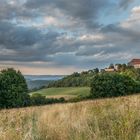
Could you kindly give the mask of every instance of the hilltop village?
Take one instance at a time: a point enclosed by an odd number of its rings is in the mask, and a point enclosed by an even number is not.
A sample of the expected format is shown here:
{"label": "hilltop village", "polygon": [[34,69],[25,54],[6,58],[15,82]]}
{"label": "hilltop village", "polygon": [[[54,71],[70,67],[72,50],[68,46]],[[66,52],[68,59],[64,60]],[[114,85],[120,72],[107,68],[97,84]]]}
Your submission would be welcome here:
{"label": "hilltop village", "polygon": [[[120,66],[122,65],[120,64],[114,64],[116,65],[110,64],[111,65],[107,68],[103,69],[101,69],[101,71],[112,72],[118,71]],[[140,67],[140,59],[133,59],[129,62],[128,62],[127,66],[132,67],[136,68],[134,69],[139,69]],[[125,65],[124,63],[123,65]]]}

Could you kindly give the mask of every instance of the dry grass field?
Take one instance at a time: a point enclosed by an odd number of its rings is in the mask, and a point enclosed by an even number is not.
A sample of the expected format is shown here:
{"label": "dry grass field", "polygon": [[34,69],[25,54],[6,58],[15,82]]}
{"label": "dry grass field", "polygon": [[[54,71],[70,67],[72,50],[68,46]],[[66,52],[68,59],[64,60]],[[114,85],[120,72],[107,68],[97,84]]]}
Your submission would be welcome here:
{"label": "dry grass field", "polygon": [[24,108],[20,109],[2,110],[0,112],[0,140],[140,140],[140,98],[139,94],[134,96],[131,96],[118,98],[97,100],[91,101],[87,101],[78,103],[60,104],[36,107]]}

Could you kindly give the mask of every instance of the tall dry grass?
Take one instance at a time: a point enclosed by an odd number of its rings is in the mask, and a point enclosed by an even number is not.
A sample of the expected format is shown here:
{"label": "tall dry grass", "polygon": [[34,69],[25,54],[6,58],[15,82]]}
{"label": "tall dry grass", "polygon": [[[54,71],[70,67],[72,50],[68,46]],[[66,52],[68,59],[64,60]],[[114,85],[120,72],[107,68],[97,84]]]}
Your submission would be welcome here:
{"label": "tall dry grass", "polygon": [[140,140],[140,96],[130,96],[126,97],[111,99],[100,100],[92,101],[88,101],[79,103],[71,104],[59,104],[47,106],[37,107],[33,107],[20,109],[4,110],[0,111],[0,140]]}

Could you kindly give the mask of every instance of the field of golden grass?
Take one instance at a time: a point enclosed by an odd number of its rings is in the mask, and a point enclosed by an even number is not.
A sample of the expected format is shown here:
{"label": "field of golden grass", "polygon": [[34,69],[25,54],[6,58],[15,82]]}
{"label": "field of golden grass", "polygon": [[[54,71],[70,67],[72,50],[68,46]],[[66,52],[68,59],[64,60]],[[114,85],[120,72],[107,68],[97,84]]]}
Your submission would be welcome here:
{"label": "field of golden grass", "polygon": [[2,110],[0,112],[0,140],[140,140],[140,96],[139,95],[135,96],[131,96],[111,99],[104,99],[100,100],[88,101],[78,103],[60,104],[36,107],[24,108],[20,109]]}

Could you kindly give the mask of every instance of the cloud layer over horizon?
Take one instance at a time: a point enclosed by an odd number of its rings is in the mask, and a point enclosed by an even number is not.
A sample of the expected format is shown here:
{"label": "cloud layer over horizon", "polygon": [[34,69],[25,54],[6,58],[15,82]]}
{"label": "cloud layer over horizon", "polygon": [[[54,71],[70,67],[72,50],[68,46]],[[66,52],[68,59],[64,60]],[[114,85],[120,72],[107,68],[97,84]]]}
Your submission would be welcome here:
{"label": "cloud layer over horizon", "polygon": [[14,67],[21,70],[25,74],[68,74],[77,71],[91,69],[97,67],[101,68],[111,63],[125,63],[133,58],[140,58],[140,4],[139,0],[97,0],[58,0],[1,0],[0,3],[0,68],[10,67]]}

